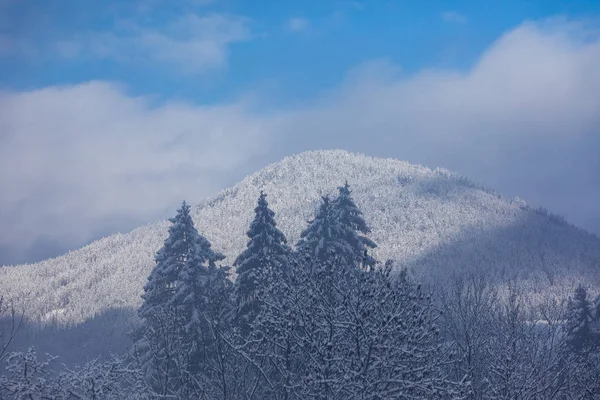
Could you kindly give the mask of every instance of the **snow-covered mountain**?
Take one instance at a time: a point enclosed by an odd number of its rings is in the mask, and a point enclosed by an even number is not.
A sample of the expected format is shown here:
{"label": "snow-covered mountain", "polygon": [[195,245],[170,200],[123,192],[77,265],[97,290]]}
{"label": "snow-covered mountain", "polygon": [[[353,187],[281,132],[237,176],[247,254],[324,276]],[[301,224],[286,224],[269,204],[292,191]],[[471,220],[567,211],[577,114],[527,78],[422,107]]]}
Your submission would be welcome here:
{"label": "snow-covered mountain", "polygon": [[[212,242],[213,248],[224,253],[229,264],[246,244],[246,233],[260,189],[265,190],[279,226],[287,236],[290,243],[294,245],[323,194],[332,193],[347,180],[350,184],[355,199],[372,229],[371,238],[380,244],[374,255],[380,260],[395,259],[398,266],[410,268],[423,277],[438,279],[460,269],[481,269],[495,276],[519,274],[532,293],[570,291],[576,282],[583,280],[590,286],[600,284],[600,239],[567,223],[559,217],[529,207],[521,200],[508,200],[449,171],[440,169],[433,170],[392,159],[380,159],[339,151],[313,151],[286,158],[246,178],[234,187],[224,190],[215,197],[193,208],[193,218],[200,232]],[[60,257],[34,264],[0,268],[0,293],[22,303],[29,318],[40,321],[53,320],[71,324],[85,321],[108,310],[138,307],[144,283],[154,264],[153,257],[167,235],[168,222],[163,221],[136,229],[128,234],[115,234]]]}

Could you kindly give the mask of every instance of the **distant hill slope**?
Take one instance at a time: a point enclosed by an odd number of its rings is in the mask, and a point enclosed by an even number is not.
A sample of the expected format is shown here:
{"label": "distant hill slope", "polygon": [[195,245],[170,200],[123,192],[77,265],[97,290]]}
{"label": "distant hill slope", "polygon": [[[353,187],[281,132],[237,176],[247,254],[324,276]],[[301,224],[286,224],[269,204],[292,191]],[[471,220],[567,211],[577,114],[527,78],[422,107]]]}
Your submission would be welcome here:
{"label": "distant hill slope", "polygon": [[[227,255],[226,262],[230,263],[246,244],[246,233],[260,189],[265,189],[279,225],[293,246],[313,213],[321,194],[336,192],[336,187],[348,181],[355,197],[373,231],[371,237],[380,245],[375,254],[379,260],[395,259],[400,266],[411,268],[423,277],[439,278],[459,269],[484,269],[495,275],[520,273],[533,292],[570,289],[577,280],[585,279],[587,284],[600,283],[600,239],[565,222],[561,218],[527,207],[521,200],[510,201],[446,170],[434,170],[391,159],[380,159],[338,151],[312,151],[289,157],[265,168],[193,209],[193,216],[199,230],[213,243],[213,247]],[[60,257],[35,264],[0,268],[0,294],[21,300],[29,317],[38,321],[53,320],[68,323],[79,323],[110,309],[138,307],[144,283],[154,264],[153,257],[166,236],[168,223],[164,221],[138,228],[128,234],[115,234]]]}

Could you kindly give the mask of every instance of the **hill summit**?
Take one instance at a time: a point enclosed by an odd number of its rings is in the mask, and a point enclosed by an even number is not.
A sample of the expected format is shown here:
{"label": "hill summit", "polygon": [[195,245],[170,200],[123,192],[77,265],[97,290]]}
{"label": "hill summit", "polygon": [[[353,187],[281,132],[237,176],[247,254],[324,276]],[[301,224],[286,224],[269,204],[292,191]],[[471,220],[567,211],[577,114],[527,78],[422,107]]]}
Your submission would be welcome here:
{"label": "hill summit", "polygon": [[[456,174],[443,169],[434,170],[393,159],[382,159],[335,150],[307,152],[285,158],[243,179],[240,183],[193,207],[192,216],[199,231],[211,241],[213,248],[226,255],[225,263],[231,264],[248,241],[245,233],[253,216],[253,209],[260,191],[265,190],[279,227],[286,235],[290,244],[295,244],[324,194],[332,194],[346,181],[350,184],[353,197],[373,230],[369,237],[379,245],[373,254],[380,262],[392,258],[397,268],[407,268],[422,279],[439,279],[463,269],[482,270],[491,276],[504,277],[519,276],[532,293],[569,293],[576,282],[585,279],[587,283],[600,283],[600,239],[543,210],[530,208],[520,199],[509,200]],[[154,265],[154,256],[167,235],[168,221],[160,221],[123,234],[115,234],[59,257],[34,264],[0,268],[0,293],[21,302],[29,319],[75,324],[111,309],[130,309],[139,307],[143,284]]]}

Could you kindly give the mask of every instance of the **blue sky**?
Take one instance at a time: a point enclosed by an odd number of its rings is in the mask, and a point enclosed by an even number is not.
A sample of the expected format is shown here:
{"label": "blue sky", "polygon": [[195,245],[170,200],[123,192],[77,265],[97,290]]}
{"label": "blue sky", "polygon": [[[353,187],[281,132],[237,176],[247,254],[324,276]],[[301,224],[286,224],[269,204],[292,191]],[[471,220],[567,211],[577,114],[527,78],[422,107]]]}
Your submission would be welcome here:
{"label": "blue sky", "polygon": [[[131,93],[183,98],[200,103],[230,100],[242,92],[262,88],[281,101],[301,101],[339,83],[347,69],[370,60],[384,58],[400,65],[406,73],[413,73],[423,68],[469,68],[485,48],[505,32],[528,20],[536,21],[551,17],[578,18],[596,18],[600,10],[600,2],[557,0],[520,1],[512,0],[499,2],[481,1],[336,1],[310,0],[297,2],[266,0],[235,1],[231,0],[133,1],[27,1],[3,0],[5,12],[2,31],[5,41],[20,40],[27,45],[6,54],[0,70],[0,82],[4,88],[23,90],[58,84],[70,84],[93,80],[117,81],[125,84]],[[185,66],[186,61],[146,62],[152,49],[128,52],[127,47],[105,55],[97,54],[99,45],[89,43],[94,35],[112,34],[130,39],[140,29],[168,34],[169,25],[192,15],[201,18],[225,17],[221,31],[208,32],[200,39],[218,42],[217,35],[232,36],[223,40],[224,61],[213,64]],[[180,40],[193,39],[193,34],[182,32]]]}
{"label": "blue sky", "polygon": [[591,231],[600,232],[600,181],[594,177],[600,169],[600,95],[600,40],[600,1],[539,0],[535,1],[318,1],[226,0],[36,1],[0,0],[0,169],[0,224],[12,232],[0,237],[0,264],[30,261],[57,254],[105,234],[164,217],[183,197],[194,203],[284,155],[315,148],[339,148],[456,170],[510,197],[518,195],[536,205],[542,205]]}

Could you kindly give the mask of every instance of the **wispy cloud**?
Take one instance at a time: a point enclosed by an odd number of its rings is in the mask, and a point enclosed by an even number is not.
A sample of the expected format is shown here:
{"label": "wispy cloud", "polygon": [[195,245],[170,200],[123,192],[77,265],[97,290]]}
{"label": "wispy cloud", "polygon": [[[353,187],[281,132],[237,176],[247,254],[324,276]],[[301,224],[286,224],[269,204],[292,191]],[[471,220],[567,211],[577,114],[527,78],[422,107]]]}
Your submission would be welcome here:
{"label": "wispy cloud", "polygon": [[293,17],[295,18],[290,18],[287,22],[287,29],[292,32],[298,32],[307,30],[310,26],[310,22],[308,19],[300,17]]}
{"label": "wispy cloud", "polygon": [[468,22],[468,18],[463,14],[459,12],[455,11],[446,11],[441,14],[441,17],[445,22],[457,24],[465,24]]}
{"label": "wispy cloud", "polygon": [[[159,9],[164,5],[170,3],[163,0],[135,0],[132,2],[134,5],[134,9],[140,14],[150,14]],[[180,6],[196,8],[204,7],[212,5],[218,2],[218,0],[180,0],[175,4],[171,3],[170,6],[175,7]]]}
{"label": "wispy cloud", "polygon": [[248,25],[248,21],[245,17],[216,14],[205,16],[199,16],[195,14],[189,14],[172,21],[162,28],[150,28],[135,26],[117,33],[109,32],[90,35],[87,43],[87,50],[94,56],[104,58],[112,58],[120,61],[144,63],[150,62],[171,67],[174,71],[195,74],[201,73],[226,66],[229,52],[229,46],[234,43],[249,40],[251,35]]}
{"label": "wispy cloud", "polygon": [[357,10],[363,10],[365,9],[365,5],[363,2],[359,1],[356,1],[351,0],[347,1],[344,1],[340,3],[344,5],[345,5]]}
{"label": "wispy cloud", "polygon": [[252,35],[249,26],[249,19],[241,16],[215,13],[204,15],[189,12],[160,25],[143,25],[134,20],[118,23],[109,30],[80,32],[74,37],[62,37],[50,38],[48,43],[7,35],[0,37],[0,56],[28,57],[32,59],[39,57],[71,60],[79,58],[88,59],[109,59],[122,63],[131,63],[144,68],[169,67],[163,72],[194,74],[199,74],[226,67],[229,55],[229,48],[232,44],[250,40]]}
{"label": "wispy cloud", "polygon": [[149,58],[162,63],[170,64],[185,72],[195,73],[226,66],[228,55],[228,46],[233,43],[244,41],[250,39],[250,32],[247,26],[247,19],[237,16],[213,15],[200,17],[192,14],[174,21],[165,31],[142,30],[137,34],[127,39],[130,46],[139,49],[141,58]]}

